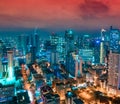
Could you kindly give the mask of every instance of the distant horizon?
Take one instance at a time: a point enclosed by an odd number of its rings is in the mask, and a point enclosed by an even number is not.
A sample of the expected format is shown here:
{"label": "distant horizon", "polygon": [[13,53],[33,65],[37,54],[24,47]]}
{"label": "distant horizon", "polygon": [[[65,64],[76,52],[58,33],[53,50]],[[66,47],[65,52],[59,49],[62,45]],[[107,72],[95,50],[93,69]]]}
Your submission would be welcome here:
{"label": "distant horizon", "polygon": [[[77,30],[70,28],[63,29],[59,30],[47,29],[39,29],[39,27],[36,31],[37,34],[42,38],[49,38],[49,35],[54,34],[52,33],[60,35],[64,35],[66,30],[70,30],[69,29],[73,31],[73,35],[74,35],[76,36],[74,37],[79,36],[82,35],[80,36],[85,35],[89,35],[93,36],[94,35],[95,37],[96,33],[98,37],[100,34],[101,29],[99,30]],[[9,30],[5,29],[1,30],[0,28],[0,35],[12,36],[23,35],[21,34],[26,35],[31,35],[35,34],[35,28],[27,29],[23,28],[25,29],[7,29]]]}

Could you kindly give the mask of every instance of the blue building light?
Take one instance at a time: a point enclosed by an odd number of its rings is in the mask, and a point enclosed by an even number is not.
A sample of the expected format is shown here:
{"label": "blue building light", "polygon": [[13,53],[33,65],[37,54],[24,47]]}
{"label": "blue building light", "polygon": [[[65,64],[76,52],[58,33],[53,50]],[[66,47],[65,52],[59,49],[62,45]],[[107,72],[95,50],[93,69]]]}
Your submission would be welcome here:
{"label": "blue building light", "polygon": [[96,40],[96,43],[99,44],[100,44],[100,40]]}

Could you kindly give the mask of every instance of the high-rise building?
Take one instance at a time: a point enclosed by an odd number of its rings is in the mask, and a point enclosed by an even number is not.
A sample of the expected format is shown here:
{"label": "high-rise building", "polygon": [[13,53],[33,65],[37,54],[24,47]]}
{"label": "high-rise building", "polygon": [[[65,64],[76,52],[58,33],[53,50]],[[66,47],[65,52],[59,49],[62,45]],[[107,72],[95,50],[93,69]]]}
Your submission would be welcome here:
{"label": "high-rise building", "polygon": [[108,71],[108,92],[109,92],[113,94],[119,94],[120,96],[120,54],[110,52],[109,56]]}
{"label": "high-rise building", "polygon": [[59,61],[63,61],[65,57],[65,41],[64,37],[61,36],[56,34],[52,34],[51,36],[50,34],[50,39],[51,49],[52,53],[54,51],[58,52],[58,57],[59,55],[58,60]]}
{"label": "high-rise building", "polygon": [[73,52],[74,53],[69,54],[66,58],[66,66],[67,72],[71,73],[69,74],[76,78],[79,76],[82,76],[82,60],[79,56],[78,54]]}
{"label": "high-rise building", "polygon": [[82,59],[84,62],[94,62],[93,57],[94,59],[94,53],[92,49],[79,49],[79,55]]}
{"label": "high-rise building", "polygon": [[56,64],[58,63],[58,59],[59,55],[57,51],[52,51],[50,57],[50,63],[51,65]]}
{"label": "high-rise building", "polygon": [[113,29],[111,25],[110,32],[110,49],[112,52],[113,53],[120,53],[120,33],[119,29]]}
{"label": "high-rise building", "polygon": [[28,45],[26,38],[27,40],[26,34],[22,34],[18,36],[18,46],[17,46],[19,50],[21,55],[25,55],[27,50],[27,43]]}
{"label": "high-rise building", "polygon": [[30,49],[32,45],[31,44],[31,36],[27,35],[26,38],[26,42],[27,48],[26,46],[27,50],[26,48],[26,53],[30,52]]}
{"label": "high-rise building", "polygon": [[120,34],[119,29],[113,29],[111,26],[110,31],[110,51],[108,61],[108,90],[109,92],[115,94],[119,94],[120,96]]}
{"label": "high-rise building", "polygon": [[26,64],[29,64],[31,61],[31,53],[30,52],[26,54]]}
{"label": "high-rise building", "polygon": [[50,42],[52,46],[55,46],[55,49],[58,43],[58,38],[59,38],[57,34],[53,33],[50,35]]}
{"label": "high-rise building", "polygon": [[92,41],[92,45],[94,53],[94,63],[100,63],[100,39],[96,38],[93,40]]}
{"label": "high-rise building", "polygon": [[9,51],[7,52],[8,62],[8,76],[11,80],[14,76],[13,63],[13,51]]}
{"label": "high-rise building", "polygon": [[8,59],[6,58],[5,57],[2,61],[2,77],[6,77],[4,78],[8,77]]}
{"label": "high-rise building", "polygon": [[65,41],[64,37],[60,36],[58,38],[58,43],[57,47],[56,47],[59,54],[59,59],[60,61],[64,61],[65,59],[65,55],[66,57],[65,52]]}
{"label": "high-rise building", "polygon": [[90,36],[88,35],[83,35],[82,43],[83,47],[82,48],[87,49],[91,48],[89,47],[90,45]]}
{"label": "high-rise building", "polygon": [[1,39],[0,41],[0,78],[2,78],[2,59],[3,51],[2,53],[3,50],[2,49],[3,43]]}
{"label": "high-rise building", "polygon": [[31,55],[31,62],[35,62],[36,58],[36,47],[32,46],[30,51]]}
{"label": "high-rise building", "polygon": [[36,47],[36,53],[39,52],[40,46],[39,36],[35,30],[34,36],[33,34],[33,37],[31,37],[33,42],[32,46]]}
{"label": "high-rise building", "polygon": [[74,50],[74,40],[73,31],[71,30],[66,30],[65,33],[65,43],[66,55],[70,52],[73,52]]}
{"label": "high-rise building", "polygon": [[105,62],[105,51],[104,47],[105,35],[105,31],[107,30],[102,29],[101,32],[101,36],[100,49],[100,64],[106,63]]}

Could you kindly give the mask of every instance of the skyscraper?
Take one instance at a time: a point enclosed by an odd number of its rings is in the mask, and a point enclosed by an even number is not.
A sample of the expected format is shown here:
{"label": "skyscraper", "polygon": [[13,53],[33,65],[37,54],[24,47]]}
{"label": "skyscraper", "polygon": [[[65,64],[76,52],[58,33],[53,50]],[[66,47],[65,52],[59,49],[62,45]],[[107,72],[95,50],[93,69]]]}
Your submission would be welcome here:
{"label": "skyscraper", "polygon": [[120,53],[120,33],[119,29],[113,29],[111,25],[110,32],[110,49],[112,52],[113,53]]}
{"label": "skyscraper", "polygon": [[13,65],[13,51],[7,51],[8,63],[8,76],[11,80],[14,76]]}
{"label": "skyscraper", "polygon": [[69,54],[66,58],[66,66],[67,70],[70,74],[71,75],[76,78],[79,76],[82,76],[82,61],[79,56],[79,55],[73,52],[74,53]]}
{"label": "skyscraper", "polygon": [[116,53],[114,53],[110,52],[109,56],[108,71],[108,92],[112,93],[113,94],[119,94],[120,96],[120,54]]}
{"label": "skyscraper", "polygon": [[58,52],[59,58],[58,59],[59,61],[63,61],[65,57],[65,39],[61,36],[53,33],[53,34],[50,35],[50,41],[51,47],[51,51],[55,51]]}
{"label": "skyscraper", "polygon": [[73,52],[74,50],[74,40],[73,31],[71,30],[66,30],[65,33],[65,44],[66,42],[65,46],[66,52],[66,56],[69,52]]}
{"label": "skyscraper", "polygon": [[119,29],[113,29],[111,26],[110,31],[110,50],[108,62],[108,90],[109,92],[115,94],[119,94],[120,96],[120,34]]}
{"label": "skyscraper", "polygon": [[0,42],[0,78],[2,78],[2,56],[3,52],[2,51],[2,47],[3,43],[1,39]]}
{"label": "skyscraper", "polygon": [[59,63],[58,62],[58,58],[59,56],[57,51],[52,51],[50,57],[50,63],[51,65]]}
{"label": "skyscraper", "polygon": [[90,45],[90,36],[88,35],[83,35],[82,41],[83,47],[82,48],[87,49],[91,48],[89,47]]}
{"label": "skyscraper", "polygon": [[104,57],[105,59],[105,53],[104,55],[105,51],[104,47],[105,35],[105,31],[107,30],[101,29],[101,36],[100,49],[100,64],[103,64],[105,60]]}
{"label": "skyscraper", "polygon": [[18,46],[17,46],[19,50],[21,55],[25,55],[27,50],[27,40],[26,42],[27,37],[26,34],[22,34],[18,36]]}

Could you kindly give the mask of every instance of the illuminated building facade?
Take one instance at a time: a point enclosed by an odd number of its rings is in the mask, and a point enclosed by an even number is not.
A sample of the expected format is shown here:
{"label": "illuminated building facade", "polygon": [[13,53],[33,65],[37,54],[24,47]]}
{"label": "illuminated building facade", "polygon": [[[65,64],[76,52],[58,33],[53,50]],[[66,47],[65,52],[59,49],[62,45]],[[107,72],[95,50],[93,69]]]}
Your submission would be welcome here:
{"label": "illuminated building facade", "polygon": [[31,56],[31,62],[35,62],[36,58],[36,47],[34,46],[32,46],[30,50]]}
{"label": "illuminated building facade", "polygon": [[115,94],[119,94],[120,96],[120,34],[119,29],[113,29],[111,26],[110,31],[110,50],[108,62],[108,90],[109,92]]}
{"label": "illuminated building facade", "polygon": [[8,77],[8,59],[6,58],[5,57],[2,61],[2,77],[6,77],[4,78]]}
{"label": "illuminated building facade", "polygon": [[52,51],[50,57],[50,63],[51,65],[56,64],[58,63],[58,59],[59,55],[57,51]]}
{"label": "illuminated building facade", "polygon": [[111,26],[110,31],[110,49],[112,52],[113,53],[120,53],[120,33],[119,29],[113,29]]}
{"label": "illuminated building facade", "polygon": [[20,51],[21,56],[22,55],[25,55],[27,50],[27,36],[24,34],[22,34],[18,36],[18,46],[17,46],[19,51]]}
{"label": "illuminated building facade", "polygon": [[39,36],[36,31],[35,29],[35,32],[33,36],[34,37],[30,37],[32,38],[31,41],[33,41],[33,45],[32,46],[36,47],[36,53],[39,52],[40,47],[40,43]]}
{"label": "illuminated building facade", "polygon": [[50,35],[50,42],[52,50],[56,50],[58,52],[59,56],[58,60],[61,61],[63,61],[65,57],[65,39],[61,36],[53,33],[53,34]]}
{"label": "illuminated building facade", "polygon": [[99,63],[100,61],[100,39],[98,38],[94,38],[96,39],[92,39],[91,42],[91,49],[93,49],[94,56],[94,60],[93,58],[95,64]]}
{"label": "illuminated building facade", "polygon": [[2,53],[3,50],[2,49],[3,43],[1,39],[0,41],[0,78],[2,78],[2,57],[3,51]]}
{"label": "illuminated building facade", "polygon": [[84,62],[93,62],[94,60],[93,61],[94,55],[94,53],[92,49],[79,49],[79,55],[82,59]]}
{"label": "illuminated building facade", "polygon": [[101,32],[101,36],[100,49],[100,64],[103,64],[105,62],[105,58],[104,60],[105,56],[105,51],[104,47],[105,35],[105,31],[107,30],[102,29]]}
{"label": "illuminated building facade", "polygon": [[82,44],[83,47],[82,48],[87,49],[91,48],[89,47],[90,45],[90,36],[88,35],[83,35]]}
{"label": "illuminated building facade", "polygon": [[73,52],[74,50],[74,40],[73,31],[71,30],[66,30],[65,33],[65,46],[66,52],[65,50],[66,56],[69,52]]}
{"label": "illuminated building facade", "polygon": [[109,63],[108,67],[109,65],[108,70],[108,91],[110,91],[110,93],[116,94],[120,94],[120,54],[110,52],[109,57],[109,61],[108,65]]}
{"label": "illuminated building facade", "polygon": [[8,76],[11,80],[14,76],[13,65],[13,51],[9,51],[7,52],[8,62]]}
{"label": "illuminated building facade", "polygon": [[66,66],[67,70],[70,74],[71,75],[76,78],[79,76],[82,76],[82,58],[81,60],[78,54],[73,52],[74,53],[69,54],[66,58]]}

